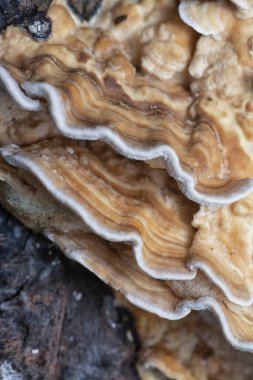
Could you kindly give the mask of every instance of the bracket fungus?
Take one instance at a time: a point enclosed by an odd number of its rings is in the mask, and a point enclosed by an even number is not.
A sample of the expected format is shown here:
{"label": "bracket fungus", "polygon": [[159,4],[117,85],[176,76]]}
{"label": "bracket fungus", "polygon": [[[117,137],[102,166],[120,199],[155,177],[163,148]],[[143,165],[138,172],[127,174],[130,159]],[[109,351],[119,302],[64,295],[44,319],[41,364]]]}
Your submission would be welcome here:
{"label": "bracket fungus", "polygon": [[[222,40],[234,51],[242,65],[237,79],[239,90],[225,92],[221,109],[216,109],[219,102],[219,84],[212,72],[222,73],[227,86],[232,86],[234,81],[231,71],[226,72],[227,56],[219,54],[214,63],[214,57],[210,58],[211,74],[208,63],[202,70],[203,83],[208,82],[208,92],[188,90],[196,81],[190,75],[196,71],[191,61],[196,62],[195,52],[199,28],[191,28],[178,15],[177,1],[145,1],[122,5],[119,1],[111,9],[107,3],[90,22],[82,22],[69,11],[63,1],[53,1],[48,14],[52,21],[52,36],[44,43],[33,41],[21,30],[11,26],[1,38],[0,64],[2,64],[0,74],[2,79],[21,106],[31,110],[38,110],[40,98],[47,98],[52,116],[60,134],[73,139],[105,141],[122,154],[133,159],[149,161],[151,165],[167,168],[187,197],[203,204],[229,204],[250,194],[253,188],[252,160],[246,120],[242,120],[246,108],[250,108],[250,87],[248,79],[248,71],[253,65],[247,57],[252,26],[251,20],[237,19],[232,5],[222,2],[222,7],[211,1],[213,9],[220,8],[233,20],[227,24],[221,19],[220,23],[224,26],[226,33],[217,32]],[[113,22],[122,12],[127,16],[121,23]],[[196,51],[196,55],[201,56],[201,44]],[[19,83],[25,92],[16,90]],[[193,6],[199,2],[191,1],[186,3]],[[231,37],[232,32],[236,27],[236,35]],[[231,153],[238,152],[236,160]],[[200,21],[204,19],[201,11],[199,17]],[[129,28],[129,23],[133,23],[134,28]]]}
{"label": "bracket fungus", "polygon": [[[253,234],[253,162],[252,149],[253,101],[252,97],[253,57],[253,29],[251,3],[246,1],[148,0],[91,2],[88,17],[86,2],[53,0],[47,14],[52,24],[52,33],[46,41],[37,41],[16,26],[9,26],[0,38],[0,78],[5,89],[0,91],[0,201],[10,211],[33,230],[41,232],[58,245],[67,256],[87,267],[115,289],[120,290],[131,303],[159,316],[147,317],[144,311],[136,312],[138,324],[145,318],[160,321],[163,331],[157,333],[156,342],[145,355],[140,371],[145,379],[153,378],[145,368],[154,367],[166,376],[181,380],[226,379],[204,372],[202,379],[186,366],[178,351],[164,346],[158,338],[168,334],[173,322],[161,321],[160,317],[172,320],[182,319],[194,310],[211,310],[219,320],[228,341],[239,350],[253,351]],[[192,336],[197,337],[196,326],[206,324],[197,316],[188,316],[194,326]],[[178,329],[187,329],[191,323],[177,322]],[[226,348],[230,361],[234,349]],[[201,351],[195,361],[201,362]],[[221,353],[214,359],[220,362]]]}

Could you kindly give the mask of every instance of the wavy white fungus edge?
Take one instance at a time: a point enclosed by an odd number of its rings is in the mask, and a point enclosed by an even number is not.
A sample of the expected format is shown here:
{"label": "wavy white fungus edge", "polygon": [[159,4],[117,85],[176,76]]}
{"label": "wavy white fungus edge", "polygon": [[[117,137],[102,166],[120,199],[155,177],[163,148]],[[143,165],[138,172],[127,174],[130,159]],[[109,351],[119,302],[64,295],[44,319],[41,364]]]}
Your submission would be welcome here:
{"label": "wavy white fungus edge", "polygon": [[[189,314],[193,310],[197,311],[210,310],[215,314],[221,325],[225,337],[234,348],[245,351],[253,352],[253,342],[242,341],[234,336],[230,327],[227,319],[218,301],[213,297],[205,296],[195,300],[182,301],[178,303],[174,311],[169,311],[162,308],[154,302],[142,297],[139,297],[132,293],[124,289],[124,296],[133,304],[147,311],[158,315],[159,317],[171,320],[178,320],[183,318]],[[89,257],[86,261],[86,250],[70,249],[66,249],[64,252],[66,256],[82,265],[97,275],[103,282],[109,282],[103,275],[103,274],[96,271],[89,262]],[[52,241],[57,243],[57,239],[54,238],[54,234],[50,233],[44,234]]]}
{"label": "wavy white fungus edge", "polygon": [[3,84],[6,89],[11,95],[16,102],[20,105],[20,107],[26,110],[33,111],[40,111],[41,109],[41,105],[39,101],[30,98],[25,95],[20,88],[18,83],[14,80],[8,71],[0,65],[0,78]]}
{"label": "wavy white fungus edge", "polygon": [[64,191],[58,189],[48,177],[46,173],[23,152],[21,150],[18,146],[13,144],[0,149],[0,155],[10,164],[17,167],[22,168],[30,172],[39,179],[48,192],[61,203],[76,213],[94,233],[108,241],[121,242],[131,242],[136,261],[139,267],[146,273],[155,279],[166,280],[191,280],[195,278],[197,273],[197,269],[201,269],[206,274],[210,281],[219,287],[221,290],[230,301],[241,306],[249,306],[253,303],[253,298],[246,299],[237,297],[230,289],[227,283],[216,274],[211,267],[206,264],[199,261],[190,261],[186,263],[186,267],[190,272],[189,274],[177,272],[163,271],[157,271],[147,265],[143,256],[142,248],[143,242],[141,236],[136,232],[127,233],[107,228],[102,224],[81,204],[76,200],[67,195]]}
{"label": "wavy white fungus edge", "polygon": [[[66,123],[64,104],[57,89],[46,83],[24,82],[21,87],[31,96],[35,96],[45,98],[49,101],[49,107],[56,126],[61,133],[67,137],[74,139],[93,140],[100,140],[105,142],[123,155],[131,159],[146,161],[163,156],[168,173],[177,181],[180,188],[187,198],[204,205],[225,205],[233,203],[248,196],[253,190],[253,177],[236,181],[235,189],[231,190],[227,193],[217,195],[202,193],[195,189],[196,182],[194,176],[184,169],[176,153],[173,148],[167,145],[157,145],[153,148],[141,149],[128,144],[113,130],[105,126],[98,126],[94,128],[87,127],[83,129],[70,126]],[[0,80],[2,80],[10,94],[19,105],[31,111],[39,111],[38,102],[31,98],[29,103],[28,98],[18,86],[17,82],[10,75],[6,69],[0,65]]]}
{"label": "wavy white fungus edge", "polygon": [[[213,30],[207,27],[205,28],[199,24],[191,17],[187,11],[191,5],[195,0],[182,0],[179,5],[178,11],[179,11],[180,18],[184,21],[184,23],[191,27],[200,34],[206,36],[212,36],[216,38],[217,39],[218,38],[220,33],[217,34],[217,31],[213,31]],[[223,25],[222,20],[216,20],[217,22],[220,21],[221,28]],[[203,5],[204,7],[207,3]],[[205,24],[208,25],[208,23]]]}
{"label": "wavy white fungus edge", "polygon": [[240,0],[231,0],[231,2],[235,4],[237,6],[243,10],[248,11],[246,10],[250,10],[250,7],[248,3],[246,2],[248,1]]}

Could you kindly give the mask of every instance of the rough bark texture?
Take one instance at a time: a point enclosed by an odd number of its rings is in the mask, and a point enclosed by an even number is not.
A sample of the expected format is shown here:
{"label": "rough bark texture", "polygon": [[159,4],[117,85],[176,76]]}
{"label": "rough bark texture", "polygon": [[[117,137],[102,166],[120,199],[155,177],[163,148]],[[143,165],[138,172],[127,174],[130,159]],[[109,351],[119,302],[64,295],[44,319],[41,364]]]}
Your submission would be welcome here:
{"label": "rough bark texture", "polygon": [[7,26],[11,25],[20,26],[24,27],[33,37],[40,39],[46,38],[50,35],[51,31],[51,24],[50,20],[46,17],[46,13],[50,4],[53,0],[0,0],[0,31],[4,30]]}
{"label": "rough bark texture", "polygon": [[[34,38],[41,39],[45,39],[49,37],[51,32],[51,21],[46,15],[47,11],[52,0],[0,0],[0,32],[5,30],[10,25],[20,26],[27,30]],[[66,0],[73,12],[82,20],[88,20],[96,14],[102,3],[102,0]]]}
{"label": "rough bark texture", "polygon": [[31,232],[0,208],[0,380],[7,380],[57,380],[137,380],[133,364],[136,352],[132,320],[128,311],[115,305],[114,299],[110,288],[89,272],[77,264],[65,258],[62,253],[44,238]]}

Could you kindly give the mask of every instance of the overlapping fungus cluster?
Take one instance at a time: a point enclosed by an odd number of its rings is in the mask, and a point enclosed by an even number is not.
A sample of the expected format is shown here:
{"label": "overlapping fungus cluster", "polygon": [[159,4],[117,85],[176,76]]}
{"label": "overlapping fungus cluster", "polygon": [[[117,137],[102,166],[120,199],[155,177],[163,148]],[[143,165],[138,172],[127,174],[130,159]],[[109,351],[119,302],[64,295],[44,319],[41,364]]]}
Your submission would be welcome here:
{"label": "overlapping fungus cluster", "polygon": [[[126,0],[105,0],[89,21],[83,21],[64,0],[53,0],[47,13],[52,23],[52,35],[45,41],[35,41],[23,30],[10,25],[0,37],[0,77],[5,88],[0,97],[0,142],[1,146],[0,177],[0,197],[2,204],[33,230],[41,232],[54,242],[71,258],[79,262],[123,294],[133,304],[164,319],[136,309],[137,321],[145,352],[139,368],[142,379],[159,379],[161,374],[178,380],[231,379],[233,362],[240,363],[240,375],[233,369],[234,378],[249,379],[253,372],[250,354],[234,351],[220,336],[215,325],[199,313],[177,322],[167,321],[181,319],[194,310],[212,310],[221,323],[224,334],[231,345],[242,350],[253,351],[253,99],[253,2],[249,0]],[[204,350],[198,330],[211,342]]]}

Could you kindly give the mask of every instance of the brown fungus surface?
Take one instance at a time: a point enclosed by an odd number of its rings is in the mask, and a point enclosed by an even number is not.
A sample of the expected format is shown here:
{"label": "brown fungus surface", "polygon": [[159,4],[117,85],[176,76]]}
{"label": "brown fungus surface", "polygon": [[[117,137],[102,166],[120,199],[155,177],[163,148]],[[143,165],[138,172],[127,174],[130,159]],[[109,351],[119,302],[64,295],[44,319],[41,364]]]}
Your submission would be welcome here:
{"label": "brown fungus surface", "polygon": [[[33,41],[21,31],[13,27],[9,27],[0,41],[1,50],[0,59],[2,64],[1,75],[8,86],[5,69],[18,81],[29,96],[48,99],[52,115],[60,133],[71,138],[84,140],[103,139],[127,157],[148,161],[168,170],[176,179],[186,196],[200,203],[209,204],[222,204],[231,203],[248,195],[253,189],[252,138],[250,130],[252,61],[250,42],[253,35],[252,20],[237,17],[235,6],[227,1],[209,1],[205,2],[191,1],[181,2],[179,8],[177,1],[105,2],[91,22],[80,22],[66,7],[63,1],[54,1],[48,13],[52,20],[52,35],[47,42],[40,43]],[[188,12],[193,13],[193,19],[215,28],[215,32],[201,33],[202,29],[189,22]],[[21,102],[22,92],[15,98]],[[211,15],[207,20],[205,12]]]}
{"label": "brown fungus surface", "polygon": [[58,138],[51,140],[46,140],[22,149],[12,145],[2,150],[2,154],[6,161],[18,167],[31,171],[48,191],[60,202],[73,209],[96,234],[110,241],[128,242],[132,245],[138,265],[145,271],[155,278],[180,279],[189,279],[195,277],[195,272],[186,268],[188,251],[190,247],[194,233],[194,228],[190,225],[197,207],[179,192],[173,180],[169,179],[165,172],[159,169],[152,169],[140,162],[133,162],[124,158],[102,143],[86,143],[66,139]]}
{"label": "brown fungus surface", "polygon": [[[41,142],[22,149],[12,145],[2,149],[3,158],[14,167],[2,162],[1,187],[0,194],[3,204],[30,227],[43,233],[59,245],[68,256],[90,269],[106,282],[122,292],[133,303],[168,319],[180,319],[192,310],[212,309],[220,320],[227,338],[237,348],[253,350],[253,331],[252,306],[240,306],[229,301],[223,293],[202,274],[182,280],[184,276],[189,276],[189,269],[184,265],[193,235],[191,224],[191,216],[196,205],[179,195],[173,182],[169,194],[168,179],[164,172],[159,169],[151,169],[143,163],[133,165],[101,143],[83,143],[59,138]],[[166,210],[164,216],[158,212],[160,208]],[[158,247],[159,241],[162,246],[152,251],[154,244]],[[139,248],[138,235],[142,238],[142,243]],[[163,222],[165,227],[166,231],[162,230]],[[131,241],[134,247],[128,246]]]}
{"label": "brown fungus surface", "polygon": [[251,196],[229,206],[217,207],[203,206],[199,209],[194,203],[188,200],[179,192],[175,183],[163,170],[150,168],[145,164],[124,158],[103,143],[96,142],[87,143],[57,137],[56,139],[42,141],[22,149],[12,145],[1,150],[1,154],[8,163],[30,171],[57,200],[71,208],[79,215],[94,233],[109,241],[124,242],[130,244],[139,267],[153,278],[172,280],[189,280],[195,278],[197,268],[202,271],[222,290],[229,300],[243,306],[249,306],[253,300],[252,267],[252,225]]}

